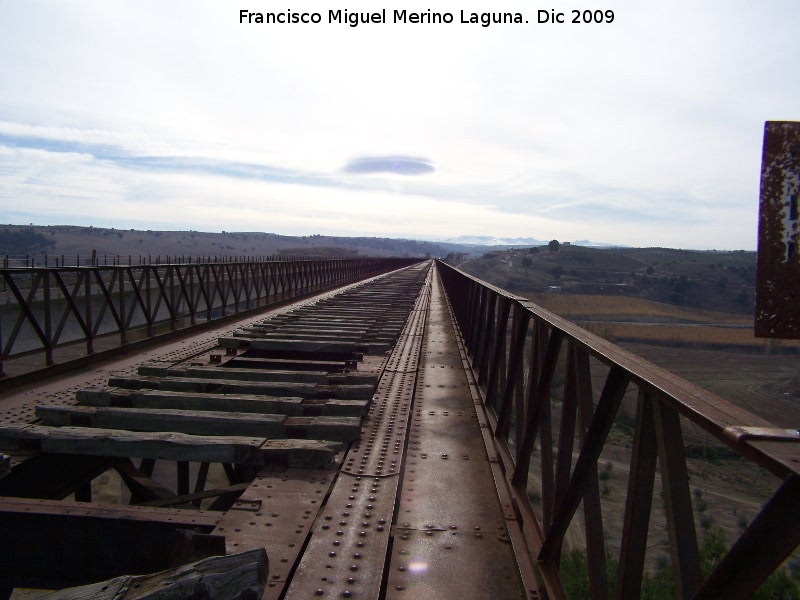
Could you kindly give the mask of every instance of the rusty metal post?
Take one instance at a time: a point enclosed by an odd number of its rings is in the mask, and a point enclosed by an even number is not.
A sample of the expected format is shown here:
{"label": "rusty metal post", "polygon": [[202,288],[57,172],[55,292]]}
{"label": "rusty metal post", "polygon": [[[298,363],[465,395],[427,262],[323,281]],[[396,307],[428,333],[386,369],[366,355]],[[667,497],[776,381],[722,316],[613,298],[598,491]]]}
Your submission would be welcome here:
{"label": "rusty metal post", "polygon": [[632,459],[628,484],[620,554],[620,568],[616,593],[616,598],[620,600],[637,597],[640,592],[643,575],[657,456],[656,435],[654,426],[652,400],[650,393],[640,388],[632,452]]}
{"label": "rusty metal post", "polygon": [[691,598],[702,582],[699,554],[689,486],[680,420],[678,413],[663,402],[654,402],[653,413],[664,497],[676,595],[686,599]]}
{"label": "rusty metal post", "polygon": [[120,267],[118,271],[119,277],[118,283],[119,289],[119,305],[120,327],[120,345],[125,345],[127,341],[126,333],[127,329],[127,320],[125,296],[125,278],[128,272],[125,268]]}
{"label": "rusty metal post", "polygon": [[758,256],[758,282],[756,298],[755,336],[760,337],[796,339],[800,337],[800,122],[766,122],[765,127],[761,179]]}
{"label": "rusty metal post", "polygon": [[46,340],[45,353],[45,361],[47,366],[54,365],[53,350],[52,317],[51,311],[52,307],[51,303],[50,284],[50,273],[46,268],[43,274],[43,303],[44,325],[44,331]]}
{"label": "rusty metal post", "polygon": [[92,330],[93,330],[91,297],[92,293],[91,288],[91,275],[95,267],[88,267],[85,272],[84,291],[85,289],[85,321],[89,335],[87,335],[86,346],[87,355],[94,353]]}

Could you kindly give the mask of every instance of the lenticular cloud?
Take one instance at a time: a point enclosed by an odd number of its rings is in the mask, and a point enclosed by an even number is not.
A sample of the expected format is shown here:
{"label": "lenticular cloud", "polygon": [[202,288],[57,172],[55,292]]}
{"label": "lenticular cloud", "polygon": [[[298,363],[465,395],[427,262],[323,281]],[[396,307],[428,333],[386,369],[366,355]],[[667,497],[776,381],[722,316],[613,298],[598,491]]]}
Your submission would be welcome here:
{"label": "lenticular cloud", "polygon": [[347,173],[361,174],[384,173],[392,173],[404,175],[421,175],[431,173],[435,170],[430,161],[424,158],[404,156],[386,156],[382,157],[362,157],[356,158],[347,163],[343,169]]}

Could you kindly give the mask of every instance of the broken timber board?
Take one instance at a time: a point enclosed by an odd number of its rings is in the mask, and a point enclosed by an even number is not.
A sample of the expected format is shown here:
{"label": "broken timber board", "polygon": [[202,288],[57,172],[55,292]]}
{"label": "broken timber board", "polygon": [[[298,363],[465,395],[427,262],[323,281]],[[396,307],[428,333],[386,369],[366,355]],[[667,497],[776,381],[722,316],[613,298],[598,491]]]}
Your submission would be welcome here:
{"label": "broken timber board", "polygon": [[196,462],[242,463],[253,457],[266,440],[245,437],[199,436],[170,432],[134,432],[112,429],[72,427],[49,427],[34,425],[12,425],[0,425],[0,440],[13,440],[26,446],[26,442],[37,443],[43,452],[122,457],[135,457]]}
{"label": "broken timber board", "polygon": [[36,408],[36,414],[46,426],[81,426],[85,427],[157,432],[162,431],[170,431],[196,435],[264,437],[265,438],[286,438],[284,423],[286,417],[281,415],[245,413],[226,413],[214,411],[192,411],[173,409],[149,409],[48,405],[41,405]]}
{"label": "broken timber board", "polygon": [[78,391],[76,397],[78,404],[89,406],[106,406],[140,408],[168,408],[190,410],[209,410],[216,411],[258,413],[262,414],[275,413],[294,416],[300,416],[309,414],[331,416],[361,416],[367,413],[369,401],[365,400],[305,399],[293,397],[268,397],[251,394],[223,394],[152,390],[127,390],[115,388],[101,388],[95,387]]}
{"label": "broken timber board", "polygon": [[357,417],[288,417],[281,415],[212,411],[202,411],[167,409],[149,409],[48,405],[41,405],[36,408],[36,414],[46,426],[75,426],[142,431],[171,431],[196,435],[213,435],[276,438],[306,438],[339,441],[351,441],[359,437],[361,419]]}
{"label": "broken timber board", "polygon": [[350,354],[358,352],[357,344],[350,342],[341,342],[335,339],[298,340],[284,339],[249,339],[229,337],[221,337],[219,341],[220,346],[227,348],[246,348],[260,350],[320,353],[346,353]]}
{"label": "broken timber board", "polygon": [[160,365],[145,364],[136,369],[139,376],[168,377],[182,377],[216,379],[228,379],[242,381],[273,382],[315,383],[326,383],[328,373],[321,371],[291,371],[248,369],[244,369],[229,367],[220,368],[212,367],[167,367]]}
{"label": "broken timber board", "polygon": [[113,429],[74,427],[50,427],[35,425],[11,425],[0,426],[0,440],[25,446],[38,445],[41,451],[51,453],[85,454],[101,456],[134,457],[192,462],[215,462],[233,464],[248,463],[255,466],[267,464],[304,467],[323,467],[332,463],[341,445],[333,441],[305,440],[266,439],[226,436],[196,436],[172,432],[135,432]]}
{"label": "broken timber board", "polygon": [[285,382],[257,382],[222,379],[179,377],[158,378],[148,377],[111,377],[108,382],[110,386],[136,390],[145,389],[155,389],[159,390],[210,393],[238,393],[268,395],[285,395],[306,398],[367,399],[372,397],[374,385],[331,385]]}

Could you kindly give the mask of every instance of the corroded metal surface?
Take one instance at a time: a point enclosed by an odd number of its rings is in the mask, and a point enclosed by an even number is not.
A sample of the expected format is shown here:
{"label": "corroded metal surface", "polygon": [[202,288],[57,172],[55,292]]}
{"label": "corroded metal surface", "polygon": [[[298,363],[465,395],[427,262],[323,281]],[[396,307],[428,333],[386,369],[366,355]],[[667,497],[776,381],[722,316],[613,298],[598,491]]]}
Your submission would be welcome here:
{"label": "corroded metal surface", "polygon": [[395,538],[389,563],[386,597],[439,599],[452,598],[528,598],[521,581],[506,522],[507,516],[499,502],[476,411],[441,283],[437,279],[433,287],[418,380],[406,462],[395,527]]}
{"label": "corroded metal surface", "polygon": [[265,600],[278,598],[283,592],[295,564],[328,493],[336,471],[325,470],[288,469],[282,472],[262,471],[221,520],[213,533],[226,536],[226,553],[235,553],[264,547],[270,562],[270,574],[264,595]]}
{"label": "corroded metal surface", "polygon": [[800,122],[767,122],[765,126],[761,179],[758,258],[758,280],[756,302],[755,334],[759,337],[798,339],[800,335]]}
{"label": "corroded metal surface", "polygon": [[380,594],[403,461],[405,444],[417,376],[417,361],[422,345],[421,329],[427,311],[431,278],[429,273],[425,286],[416,298],[415,305],[390,358],[376,389],[373,404],[363,426],[361,439],[354,443],[344,460],[342,469],[298,567],[286,598],[332,597],[377,598]]}

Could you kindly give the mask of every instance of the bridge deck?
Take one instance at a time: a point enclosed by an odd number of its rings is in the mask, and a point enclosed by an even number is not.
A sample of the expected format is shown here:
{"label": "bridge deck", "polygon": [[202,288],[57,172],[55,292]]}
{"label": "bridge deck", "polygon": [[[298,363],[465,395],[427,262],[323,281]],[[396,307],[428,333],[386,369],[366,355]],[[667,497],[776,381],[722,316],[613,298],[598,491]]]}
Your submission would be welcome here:
{"label": "bridge deck", "polygon": [[251,319],[230,330],[205,334],[0,396],[0,448],[12,457],[11,473],[0,480],[0,524],[7,540],[0,553],[0,597],[16,586],[62,588],[127,574],[150,572],[211,555],[265,548],[270,563],[263,598],[349,597],[449,598],[532,597],[523,587],[507,523],[515,514],[498,499],[494,471],[498,468],[482,409],[469,381],[441,282],[428,265],[421,265]]}

